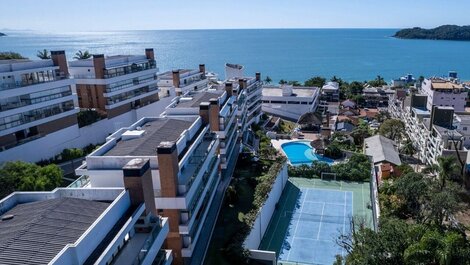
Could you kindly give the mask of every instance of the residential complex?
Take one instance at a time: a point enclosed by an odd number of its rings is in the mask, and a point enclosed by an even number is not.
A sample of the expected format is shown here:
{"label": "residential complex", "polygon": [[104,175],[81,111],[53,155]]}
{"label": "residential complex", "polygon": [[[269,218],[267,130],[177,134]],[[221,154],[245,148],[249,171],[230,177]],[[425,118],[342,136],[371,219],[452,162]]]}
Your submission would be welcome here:
{"label": "residential complex", "polygon": [[320,89],[315,87],[294,87],[290,85],[283,85],[279,86],[265,85],[262,91],[262,108],[263,112],[291,120],[296,121],[300,118],[300,116],[306,113],[311,112],[316,110],[319,104],[320,93]]}
{"label": "residential complex", "polygon": [[208,86],[208,80],[206,76],[205,64],[200,64],[198,69],[194,70],[188,69],[180,69],[169,71],[164,73],[159,76],[159,83],[158,83],[160,87],[174,87],[177,96],[180,96],[188,92],[193,91],[200,91],[206,89]]}
{"label": "residential complex", "polygon": [[364,101],[364,107],[369,108],[389,107],[388,106],[389,96],[393,94],[394,94],[394,90],[388,89],[390,88],[374,87],[368,87],[363,89],[362,94]]}
{"label": "residential complex", "polygon": [[322,87],[321,92],[321,100],[324,101],[334,102],[338,102],[340,98],[339,88],[339,84],[336,82],[328,82]]}
{"label": "residential complex", "polygon": [[126,190],[119,188],[92,188],[88,189],[66,188],[60,188],[50,192],[15,192],[0,201],[0,264],[61,264],[66,265],[75,264],[126,265],[130,264],[167,265],[172,263],[171,250],[166,250],[162,248],[163,243],[169,232],[169,219],[158,216],[155,210],[150,207],[152,200],[148,200],[147,183],[152,181],[149,169],[149,160],[139,159],[130,162],[122,168]]}
{"label": "residential complex", "polygon": [[[78,111],[74,80],[69,78],[69,70],[64,51],[51,51],[52,59],[34,61],[30,60],[0,60],[0,156],[10,157],[10,159],[16,159],[16,155],[9,155],[15,152],[11,150],[23,144],[42,138],[39,142],[49,142],[49,148],[54,149],[54,146],[63,144],[77,137],[78,133],[77,119],[76,115]],[[34,151],[32,149],[26,149],[22,152]],[[41,149],[41,144],[35,147]],[[8,156],[6,150],[10,150]]]}
{"label": "residential complex", "polygon": [[426,164],[432,164],[437,163],[437,157],[444,155],[454,155],[457,149],[461,154],[465,162],[467,153],[464,147],[464,139],[461,131],[467,131],[467,127],[460,125],[460,128],[454,125],[454,120],[463,119],[454,113],[454,108],[447,106],[435,106],[434,104],[430,110],[426,107],[429,106],[429,94],[413,94],[409,96],[396,96],[400,94],[398,90],[395,95],[391,96],[391,101],[389,105],[389,110],[392,116],[401,120],[405,123],[406,133],[413,143],[418,153],[418,158]]}
{"label": "residential complex", "polygon": [[[133,56],[125,56],[121,55],[105,57],[103,54],[93,55],[93,58],[73,61],[69,62],[70,68],[70,73],[74,76],[76,84],[79,104],[80,108],[93,108],[109,118],[115,117],[128,112],[133,109],[150,104],[159,100],[158,73],[153,49],[145,49],[145,55]],[[165,90],[164,95],[168,93]]]}
{"label": "residential complex", "polygon": [[424,80],[421,86],[421,93],[427,95],[427,109],[430,110],[433,106],[437,106],[452,107],[455,112],[464,112],[466,104],[466,98],[468,97],[468,93],[464,86],[456,81],[456,80],[440,78],[430,78]]}

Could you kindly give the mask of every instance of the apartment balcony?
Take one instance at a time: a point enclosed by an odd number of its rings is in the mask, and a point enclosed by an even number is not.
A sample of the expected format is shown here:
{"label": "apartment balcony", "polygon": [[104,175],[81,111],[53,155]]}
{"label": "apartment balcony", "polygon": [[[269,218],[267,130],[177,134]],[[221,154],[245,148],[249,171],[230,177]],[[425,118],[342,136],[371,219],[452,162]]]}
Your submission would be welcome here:
{"label": "apartment balcony", "polygon": [[[171,251],[162,250],[161,248],[169,232],[169,224],[167,218],[154,218],[149,224],[144,227],[146,229],[138,229],[142,226],[137,223],[134,227],[136,231],[125,244],[111,264],[116,265],[147,265],[158,264],[156,265],[170,264],[172,259],[171,255]],[[149,230],[149,232],[145,231]]]}
{"label": "apartment balcony", "polygon": [[105,93],[105,96],[110,96],[128,91],[141,87],[145,85],[157,84],[158,80],[158,75],[153,73],[149,75],[137,77],[130,79],[125,80],[118,82],[113,83],[106,85]]}
{"label": "apartment balcony", "polygon": [[61,74],[58,69],[53,70],[24,74],[22,74],[22,80],[10,83],[0,83],[0,91],[18,88],[31,86],[41,84],[53,82],[61,80],[69,79],[69,76]]}
{"label": "apartment balcony", "polygon": [[104,70],[104,78],[107,79],[129,74],[143,71],[152,69],[156,69],[156,61],[154,60],[149,60],[148,62],[136,64],[133,64],[125,66],[113,68],[109,68]]}
{"label": "apartment balcony", "polygon": [[[179,229],[180,233],[185,234],[191,234],[195,227],[199,226],[201,219],[198,213],[206,205],[211,203],[211,200],[208,200],[212,197],[211,195],[220,179],[218,172],[218,166],[212,168],[204,174],[202,181],[199,185],[194,195],[191,199],[189,203],[188,208],[189,215],[184,219],[180,219]],[[217,158],[212,165],[216,165],[219,163],[219,159]]]}

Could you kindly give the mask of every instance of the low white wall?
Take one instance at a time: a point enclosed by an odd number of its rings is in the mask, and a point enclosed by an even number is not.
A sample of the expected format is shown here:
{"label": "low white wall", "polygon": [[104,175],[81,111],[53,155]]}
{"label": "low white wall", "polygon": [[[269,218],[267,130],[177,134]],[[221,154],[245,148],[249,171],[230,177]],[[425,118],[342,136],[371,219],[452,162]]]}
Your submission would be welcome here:
{"label": "low white wall", "polygon": [[266,201],[262,208],[261,208],[255,221],[251,231],[245,240],[244,245],[245,249],[258,249],[265,232],[266,232],[268,226],[275,209],[275,207],[279,200],[288,179],[287,167],[287,163],[285,163],[278,175],[274,183]]}

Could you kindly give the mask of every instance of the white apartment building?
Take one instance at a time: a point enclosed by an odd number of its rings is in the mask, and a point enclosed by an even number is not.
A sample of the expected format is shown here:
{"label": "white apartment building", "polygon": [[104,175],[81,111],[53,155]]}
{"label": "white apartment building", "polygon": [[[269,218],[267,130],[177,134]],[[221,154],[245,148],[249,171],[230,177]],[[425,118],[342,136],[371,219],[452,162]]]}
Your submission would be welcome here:
{"label": "white apartment building", "polygon": [[444,155],[454,155],[458,149],[462,156],[466,161],[467,152],[463,145],[464,139],[459,131],[454,124],[454,109],[450,107],[433,106],[433,109],[430,111],[426,108],[428,104],[428,95],[424,94],[417,94],[400,99],[394,95],[390,97],[389,111],[393,117],[404,121],[406,132],[408,136],[414,144],[417,150],[419,159],[426,164],[432,164],[437,163],[437,157]]}
{"label": "white apartment building", "polygon": [[331,82],[327,82],[321,89],[321,100],[325,101],[334,102],[339,102],[340,91],[339,90],[339,83],[330,81]]}
{"label": "white apartment building", "polygon": [[170,117],[144,118],[129,127],[121,129],[109,136],[106,143],[86,158],[86,163],[76,170],[77,175],[89,175],[88,187],[123,187],[125,183],[125,177],[120,169],[131,160],[137,158],[149,159],[152,179],[152,197],[158,214],[169,218],[170,232],[166,240],[166,248],[173,250],[174,264],[189,264],[197,244],[202,244],[206,247],[207,242],[200,242],[201,232],[206,223],[211,221],[206,219],[219,183],[221,179],[219,170],[220,158],[217,151],[219,147],[219,139],[216,133],[212,132],[210,128],[219,124],[219,120],[212,117],[218,117],[218,112],[209,104],[201,103],[199,115],[177,115]]}
{"label": "white apartment building", "polygon": [[189,69],[179,69],[171,71],[166,72],[159,75],[159,81],[158,85],[163,88],[174,87],[177,96],[180,96],[188,92],[195,91],[200,91],[208,88],[209,79],[206,76],[206,70],[204,64],[200,64],[199,69],[195,70]]}
{"label": "white apartment building", "polygon": [[[136,168],[134,163],[123,169],[128,180],[128,191],[121,188],[96,188],[84,189],[60,188],[50,192],[15,192],[0,201],[0,264],[35,264],[68,265],[72,264],[121,265],[135,264],[150,265],[167,265],[172,264],[172,251],[161,248],[169,232],[169,223],[167,218],[162,218],[150,211],[147,203],[144,198],[142,180],[149,181],[149,174],[145,168]],[[140,176],[135,175],[136,171],[144,174]]]}
{"label": "white apartment building", "polygon": [[201,107],[206,106],[209,110],[212,119],[218,120],[218,123],[211,123],[210,129],[218,135],[220,143],[219,147],[220,149],[221,169],[227,169],[228,163],[233,160],[233,156],[239,155],[236,149],[238,138],[238,131],[236,111],[237,111],[237,99],[238,95],[233,93],[233,88],[230,82],[216,89],[209,89],[205,91],[193,92],[189,92],[182,96],[177,97],[161,116],[170,118],[187,115],[199,115],[201,111]]}
{"label": "white apartment building", "polygon": [[451,80],[440,78],[430,78],[424,80],[421,86],[421,93],[425,94],[428,98],[427,103],[427,109],[431,109],[433,105],[436,106],[453,107],[456,112],[464,112],[466,104],[466,99],[468,95],[467,91],[463,85]]}
{"label": "white apartment building", "polygon": [[289,120],[297,121],[303,114],[310,112],[314,112],[318,107],[320,95],[320,89],[315,87],[294,87],[290,85],[272,86],[274,85],[264,85],[262,92],[262,111],[266,113],[285,118]]}
{"label": "white apartment building", "polygon": [[0,60],[0,162],[10,160],[19,160],[25,154],[32,154],[30,159],[41,159],[50,158],[51,153],[62,151],[64,144],[78,136],[77,115],[78,111],[74,80],[69,78],[69,71],[64,51],[51,51],[52,59],[34,61],[30,60]]}

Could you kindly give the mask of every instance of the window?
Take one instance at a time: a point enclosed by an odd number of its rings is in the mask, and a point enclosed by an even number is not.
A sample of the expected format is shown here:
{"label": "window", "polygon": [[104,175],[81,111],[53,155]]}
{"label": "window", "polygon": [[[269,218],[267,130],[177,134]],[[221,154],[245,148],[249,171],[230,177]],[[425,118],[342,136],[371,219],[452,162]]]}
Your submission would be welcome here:
{"label": "window", "polygon": [[463,130],[466,131],[467,131],[467,127],[463,127]]}

